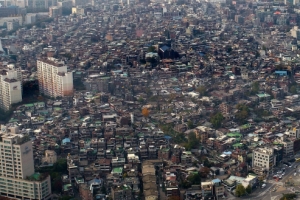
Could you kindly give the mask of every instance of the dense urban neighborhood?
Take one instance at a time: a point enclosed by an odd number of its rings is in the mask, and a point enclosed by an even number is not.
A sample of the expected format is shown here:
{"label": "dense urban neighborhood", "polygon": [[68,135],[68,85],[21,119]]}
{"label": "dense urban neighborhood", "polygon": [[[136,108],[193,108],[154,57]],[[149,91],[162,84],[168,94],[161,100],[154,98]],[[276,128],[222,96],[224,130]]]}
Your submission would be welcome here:
{"label": "dense urban neighborhood", "polygon": [[300,199],[300,112],[300,27],[300,4],[298,0],[283,1],[217,0],[210,1],[194,0],[116,0],[112,1],[100,0],[0,0],[0,199],[61,200],[79,199],[86,200],[193,200],[248,199],[281,200]]}

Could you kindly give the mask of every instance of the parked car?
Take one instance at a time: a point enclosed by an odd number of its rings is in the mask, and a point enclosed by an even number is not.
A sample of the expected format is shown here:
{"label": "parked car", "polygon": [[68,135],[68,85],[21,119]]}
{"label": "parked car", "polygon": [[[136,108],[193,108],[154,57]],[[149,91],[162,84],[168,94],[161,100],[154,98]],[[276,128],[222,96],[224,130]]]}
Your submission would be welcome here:
{"label": "parked car", "polygon": [[266,186],[266,184],[262,184],[261,188],[265,188]]}

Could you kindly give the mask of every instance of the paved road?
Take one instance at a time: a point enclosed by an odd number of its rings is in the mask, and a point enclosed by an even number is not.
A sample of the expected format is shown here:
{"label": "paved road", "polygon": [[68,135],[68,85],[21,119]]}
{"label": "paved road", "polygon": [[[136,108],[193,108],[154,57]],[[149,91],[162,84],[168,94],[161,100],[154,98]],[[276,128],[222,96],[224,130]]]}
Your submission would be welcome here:
{"label": "paved road", "polygon": [[[296,191],[300,191],[300,184],[299,186],[289,187],[285,188],[285,182],[291,178],[292,179],[296,177],[294,177],[294,173],[295,171],[294,166],[298,165],[300,166],[300,163],[293,163],[291,167],[285,167],[285,174],[281,180],[277,182],[273,179],[273,175],[272,175],[267,179],[267,183],[265,188],[260,187],[254,190],[252,194],[241,198],[243,199],[248,200],[279,200],[282,196],[283,193],[288,193]],[[234,196],[226,191],[227,197],[226,199],[229,200],[242,199]],[[275,173],[281,169],[283,168],[279,168],[276,170],[274,170],[274,174]],[[298,171],[300,167],[297,170],[297,176],[299,176],[300,174]],[[273,189],[276,188],[275,192],[274,193]]]}
{"label": "paved road", "polygon": [[[291,177],[293,178],[294,170],[295,172],[294,166],[298,164],[293,163],[292,166],[293,167],[285,167],[285,174],[281,180],[279,181],[278,182],[273,180],[271,176],[267,181],[267,184],[265,188],[258,188],[248,199],[272,200],[276,200],[282,197],[282,193],[288,192],[292,192],[288,189],[284,187],[284,183]],[[275,191],[276,192],[271,191],[275,188],[279,189]]]}

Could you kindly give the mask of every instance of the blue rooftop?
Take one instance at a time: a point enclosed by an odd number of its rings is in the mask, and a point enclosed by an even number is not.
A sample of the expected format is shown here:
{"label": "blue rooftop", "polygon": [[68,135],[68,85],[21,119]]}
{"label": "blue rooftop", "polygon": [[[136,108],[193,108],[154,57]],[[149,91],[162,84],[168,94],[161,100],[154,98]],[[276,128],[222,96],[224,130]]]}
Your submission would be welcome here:
{"label": "blue rooftop", "polygon": [[101,184],[101,180],[96,178],[94,179],[93,179],[87,183],[90,185],[92,184],[95,185]]}
{"label": "blue rooftop", "polygon": [[160,48],[163,52],[164,52],[168,50],[169,48],[169,47],[165,45]]}
{"label": "blue rooftop", "polygon": [[227,151],[223,152],[223,154],[227,155],[231,155],[233,153],[229,151],[225,152]]}
{"label": "blue rooftop", "polygon": [[164,136],[165,139],[169,140],[173,137],[170,136]]}
{"label": "blue rooftop", "polygon": [[212,182],[215,183],[220,183],[221,181],[221,180],[217,178],[218,179],[213,179]]}
{"label": "blue rooftop", "polygon": [[204,52],[199,52],[199,54],[201,57],[205,56],[206,53]]}
{"label": "blue rooftop", "polygon": [[70,143],[70,139],[68,138],[66,138],[62,140],[62,144]]}

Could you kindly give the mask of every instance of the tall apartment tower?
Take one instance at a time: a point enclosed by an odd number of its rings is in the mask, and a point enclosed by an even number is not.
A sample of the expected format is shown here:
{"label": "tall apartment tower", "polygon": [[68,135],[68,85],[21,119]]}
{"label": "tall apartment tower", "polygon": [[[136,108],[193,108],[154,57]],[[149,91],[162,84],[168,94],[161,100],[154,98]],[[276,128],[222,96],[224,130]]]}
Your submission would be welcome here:
{"label": "tall apartment tower", "polygon": [[51,57],[50,58],[44,59],[39,59],[37,62],[38,79],[39,85],[39,89],[41,93],[47,96],[55,98],[58,97],[71,96],[73,93],[73,76],[72,72],[68,72],[67,67],[63,62]]}
{"label": "tall apartment tower", "polygon": [[13,65],[10,65],[0,68],[0,108],[3,110],[8,111],[11,107],[12,104],[21,102],[22,100],[22,78],[21,69],[13,67],[15,66]]}
{"label": "tall apartment tower", "polygon": [[276,158],[274,155],[274,150],[273,148],[265,147],[263,148],[257,148],[253,150],[252,159],[252,169],[257,173],[261,173],[261,174],[272,171],[276,162]]}
{"label": "tall apartment tower", "polygon": [[[19,134],[4,132],[0,133],[0,196],[3,196],[16,199],[44,199],[46,200],[51,199],[51,185],[50,176],[37,173],[34,172],[34,166],[33,153],[32,142],[29,137],[22,136]],[[3,130],[3,127],[0,128]]]}

